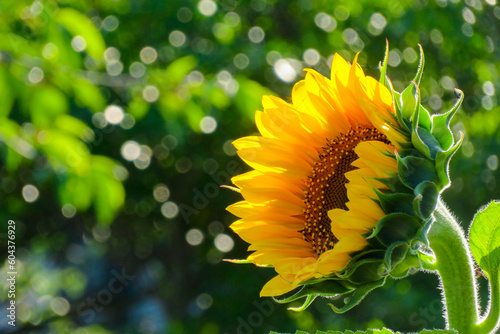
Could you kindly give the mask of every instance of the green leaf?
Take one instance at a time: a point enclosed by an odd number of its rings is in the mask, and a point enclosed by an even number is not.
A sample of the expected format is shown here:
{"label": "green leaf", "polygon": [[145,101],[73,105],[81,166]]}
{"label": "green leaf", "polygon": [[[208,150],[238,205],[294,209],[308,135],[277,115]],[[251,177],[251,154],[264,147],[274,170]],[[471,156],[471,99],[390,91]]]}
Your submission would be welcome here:
{"label": "green leaf", "polygon": [[165,70],[160,73],[156,71],[152,71],[151,74],[158,83],[161,84],[165,82],[169,85],[173,86],[177,86],[184,78],[188,74],[197,66],[198,62],[194,56],[190,55],[178,59],[169,64],[169,65]]}
{"label": "green leaf", "polygon": [[84,211],[88,209],[92,201],[92,179],[89,177],[80,177],[73,175],[69,175],[67,179],[58,187],[59,200],[62,205],[67,204],[71,204],[79,211]]}
{"label": "green leaf", "polygon": [[[150,104],[144,100],[144,99],[141,94],[136,94],[129,103],[128,106],[128,113],[133,116],[136,121],[139,121],[143,119],[148,113],[150,108]],[[176,94],[170,93],[174,96],[176,96]]]}
{"label": "green leaf", "polygon": [[58,11],[55,20],[62,26],[69,31],[72,36],[82,36],[85,40],[87,45],[86,50],[87,53],[96,60],[100,60],[104,53],[106,46],[102,36],[90,19],[76,10],[71,8],[63,8]]}
{"label": "green leaf", "polygon": [[67,133],[53,129],[50,131],[45,129],[44,137],[39,147],[51,162],[52,163],[70,171],[70,172],[80,176],[87,175],[90,168],[90,153],[88,147],[80,140],[72,135],[68,135]]}
{"label": "green leaf", "polygon": [[459,333],[455,330],[449,330],[431,329],[426,329],[422,331],[417,334],[457,334]]}
{"label": "green leaf", "polygon": [[93,112],[102,112],[106,106],[106,100],[97,86],[94,85],[87,80],[83,78],[76,78],[72,80],[72,86],[75,97],[75,100],[80,106],[88,108]]}
{"label": "green leaf", "polygon": [[117,164],[111,159],[104,156],[92,156],[92,177],[94,189],[94,205],[98,222],[107,225],[111,224],[116,215],[123,205],[125,200],[125,190],[121,182],[114,177],[113,168]]}
{"label": "green leaf", "polygon": [[94,132],[82,121],[72,116],[66,115],[61,115],[55,119],[54,124],[54,128],[75,136],[87,142],[94,140]]}
{"label": "green leaf", "polygon": [[469,241],[472,253],[476,261],[489,278],[499,275],[500,259],[500,202],[494,201],[489,203],[487,207],[481,210],[475,215],[469,234]]}
{"label": "green leaf", "polygon": [[0,101],[3,101],[0,104],[0,117],[7,117],[11,110],[14,103],[15,94],[14,90],[13,79],[11,75],[8,70],[4,67],[0,67]]}
{"label": "green leaf", "polygon": [[237,106],[241,114],[246,116],[253,121],[255,116],[255,110],[262,110],[262,96],[271,94],[271,91],[266,88],[259,83],[255,81],[250,80],[242,76],[239,76],[235,78],[238,81],[239,87],[238,91],[235,97],[236,106]]}
{"label": "green leaf", "polygon": [[28,104],[28,108],[31,115],[31,120],[34,126],[40,128],[46,128],[50,127],[55,119],[59,116],[68,112],[69,110],[69,104],[64,93],[52,86],[48,86],[43,88],[36,88],[30,98]]}
{"label": "green leaf", "polygon": [[[369,329],[365,331],[360,330],[356,331],[349,330],[341,331],[336,330],[322,331],[318,331],[314,334],[403,334],[400,332],[393,332],[392,330],[385,328],[380,329]],[[429,329],[428,329],[422,331],[415,334],[458,334],[458,332],[454,330]],[[308,332],[298,330],[295,334],[299,334],[308,333]],[[271,331],[270,334],[284,334],[277,332]]]}

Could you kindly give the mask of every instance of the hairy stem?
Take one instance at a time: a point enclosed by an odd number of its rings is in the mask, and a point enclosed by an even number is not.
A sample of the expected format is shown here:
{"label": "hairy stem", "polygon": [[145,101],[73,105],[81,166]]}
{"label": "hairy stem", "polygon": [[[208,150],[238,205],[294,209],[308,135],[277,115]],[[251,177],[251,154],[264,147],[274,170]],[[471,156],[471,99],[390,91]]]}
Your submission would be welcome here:
{"label": "hairy stem", "polygon": [[482,322],[477,325],[475,329],[474,333],[480,334],[485,333],[496,333],[499,328],[500,316],[500,283],[498,275],[497,277],[490,277],[490,302],[489,309],[487,315],[483,318]]}
{"label": "hairy stem", "polygon": [[[446,313],[447,329],[455,329],[461,334],[476,333],[478,318],[478,299],[476,289],[476,282],[471,254],[462,229],[440,199],[435,214],[436,221],[433,224],[428,234],[429,243],[436,257],[436,262],[433,267],[435,268],[440,278],[442,284],[444,301]],[[485,334],[489,332],[482,332]]]}

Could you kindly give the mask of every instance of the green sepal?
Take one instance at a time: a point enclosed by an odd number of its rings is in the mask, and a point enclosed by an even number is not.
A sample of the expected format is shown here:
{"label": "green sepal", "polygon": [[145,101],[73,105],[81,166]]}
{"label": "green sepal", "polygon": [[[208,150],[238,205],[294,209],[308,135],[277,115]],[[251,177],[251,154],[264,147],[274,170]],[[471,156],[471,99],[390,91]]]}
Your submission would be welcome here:
{"label": "green sepal", "polygon": [[387,82],[386,86],[390,86],[387,88],[389,88],[392,94],[393,100],[395,107],[396,115],[395,115],[397,120],[399,124],[407,134],[411,132],[411,123],[409,119],[405,119],[403,115],[402,106],[402,96],[400,92],[395,91],[389,78],[387,78]]}
{"label": "green sepal", "polygon": [[461,90],[455,89],[455,93],[459,94],[459,98],[455,104],[450,110],[445,113],[437,115],[432,115],[432,122],[433,126],[431,132],[431,133],[436,139],[440,144],[443,150],[448,150],[453,144],[453,136],[451,130],[449,126],[452,119],[460,107],[462,103],[464,98],[464,94]]}
{"label": "green sepal", "polygon": [[339,308],[338,308],[332,304],[329,304],[336,313],[344,313],[359,304],[366,295],[373,290],[384,285],[386,280],[387,276],[380,280],[365,284],[356,289],[351,296],[344,301],[345,305]]}
{"label": "green sepal", "polygon": [[224,259],[221,261],[230,262],[236,264],[252,264],[254,263],[246,259]]}
{"label": "green sepal", "polygon": [[289,307],[288,310],[293,311],[299,312],[303,311],[309,307],[312,303],[318,296],[319,295],[308,295],[302,305],[298,307]]}
{"label": "green sepal", "polygon": [[423,72],[423,71],[425,64],[425,59],[423,49],[421,45],[419,43],[419,51],[420,55],[419,66],[415,77],[413,81],[418,85],[420,84],[421,79]]}
{"label": "green sepal", "polygon": [[383,277],[383,269],[380,268],[384,260],[380,259],[367,259],[356,262],[346,273],[341,276],[341,278],[346,279],[350,282],[356,284],[363,284],[379,280]]}
{"label": "green sepal", "polygon": [[399,241],[401,242],[396,242],[391,244],[387,249],[384,259],[384,264],[388,271],[389,275],[393,269],[400,263],[404,260],[410,247],[408,243],[403,241]]}
{"label": "green sepal", "polygon": [[363,250],[356,252],[350,254],[351,259],[348,263],[343,270],[324,276],[317,278],[313,278],[303,282],[299,283],[299,285],[304,285],[317,284],[321,282],[333,280],[341,281],[342,285],[349,289],[354,289],[359,285],[353,283],[346,280],[345,279],[348,275],[345,274],[358,262],[363,260],[372,259],[382,259],[384,255],[384,250],[380,249],[383,245],[377,244],[378,248],[372,248],[367,250]]}
{"label": "green sepal", "polygon": [[421,225],[419,221],[414,217],[405,213],[399,213],[390,213],[383,217],[377,224],[376,228],[368,238],[369,239],[376,237],[385,245],[388,246],[394,243],[403,241],[407,242],[414,238]]}
{"label": "green sepal", "polygon": [[439,190],[433,181],[425,181],[418,184],[415,188],[415,199],[413,200],[413,204],[414,210],[417,215],[424,220],[427,220],[435,209],[436,208],[439,195]]}
{"label": "green sepal", "polygon": [[375,249],[371,249],[352,254],[351,255],[351,259],[344,269],[334,274],[337,279],[343,279],[342,284],[349,288],[355,289],[359,284],[345,280],[355,271],[351,268],[355,268],[356,264],[360,263],[367,260],[382,260],[384,255],[385,251],[379,248]]}
{"label": "green sepal", "polygon": [[449,175],[448,171],[449,163],[452,157],[456,152],[461,145],[464,137],[462,132],[460,133],[461,137],[457,143],[446,151],[437,152],[435,161],[436,165],[436,169],[441,185],[441,190],[442,190],[448,187],[450,183]]}
{"label": "green sepal", "polygon": [[413,81],[401,94],[400,98],[400,102],[402,118],[407,120],[411,120],[416,111],[420,101],[418,88]]}
{"label": "green sepal", "polygon": [[[422,114],[427,112],[422,108],[420,108],[420,95],[419,88],[414,81],[410,86],[407,87],[403,93],[404,94],[407,90],[411,89],[414,99],[413,101],[409,98],[407,98],[408,103],[410,103],[413,108],[413,111],[411,117],[412,124],[411,139],[412,145],[427,157],[427,158],[431,158],[431,154],[430,149],[422,139],[420,134],[420,130],[424,130],[424,128],[421,129],[419,128],[421,115],[424,117]],[[414,90],[417,92],[413,95]]]}
{"label": "green sepal", "polygon": [[389,190],[390,192],[395,193],[406,193],[410,194],[413,193],[413,190],[402,183],[397,174],[395,174],[394,177],[386,178],[372,178],[380,182],[386,186]]}
{"label": "green sepal", "polygon": [[[419,127],[416,131],[412,132],[412,143],[415,145],[415,142],[418,142],[419,147],[415,146],[415,147],[422,151],[427,158],[435,159],[436,153],[442,151],[441,146],[437,139],[426,129]],[[426,147],[422,150],[422,147]]]}
{"label": "green sepal", "polygon": [[417,244],[418,245],[424,245],[427,247],[429,244],[428,237],[428,233],[432,225],[435,220],[433,216],[431,215],[428,219],[424,220],[421,228],[418,232],[411,246],[412,249],[418,250]]}
{"label": "green sepal", "polygon": [[401,212],[410,215],[414,214],[413,204],[414,194],[398,193],[392,193],[384,194],[379,191],[376,191],[378,198],[378,202],[379,204],[386,214],[395,213]]}
{"label": "green sepal", "polygon": [[409,149],[405,149],[401,150],[398,152],[397,153],[401,158],[412,157],[425,158],[425,156],[419,151],[413,148]]}
{"label": "green sepal", "polygon": [[276,302],[282,304],[291,302],[305,297],[314,296],[333,297],[351,292],[353,288],[349,288],[340,283],[340,281],[334,280],[328,280],[315,284],[311,284],[305,285],[297,292],[287,297],[282,297],[288,294],[278,297],[272,297]]}
{"label": "green sepal", "polygon": [[418,114],[418,124],[420,128],[423,128],[427,130],[427,131],[431,131],[432,127],[432,120],[429,111],[426,109],[421,105],[419,105]]}
{"label": "green sepal", "polygon": [[417,255],[411,253],[411,249],[409,249],[406,254],[403,260],[394,267],[389,274],[392,278],[399,279],[404,278],[411,274],[415,273],[421,266],[420,261]]}
{"label": "green sepal", "polygon": [[[379,81],[380,83],[385,85],[386,81],[386,75],[388,64],[389,47],[389,43],[387,39],[386,40],[386,48],[382,65],[379,64],[380,73],[380,77]],[[388,87],[387,87],[387,88],[391,89]]]}
{"label": "green sepal", "polygon": [[435,182],[439,182],[439,178],[436,171],[434,163],[427,159],[411,156],[409,156],[402,158],[396,153],[396,157],[398,164],[398,172],[401,182],[405,185],[414,190],[421,182],[428,181]]}

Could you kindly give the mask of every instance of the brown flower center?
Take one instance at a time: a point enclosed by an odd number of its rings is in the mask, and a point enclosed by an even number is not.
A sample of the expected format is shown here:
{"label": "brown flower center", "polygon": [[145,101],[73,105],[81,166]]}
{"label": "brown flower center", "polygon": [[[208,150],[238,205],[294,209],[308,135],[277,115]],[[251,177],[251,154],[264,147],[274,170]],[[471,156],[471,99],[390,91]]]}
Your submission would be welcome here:
{"label": "brown flower center", "polygon": [[305,240],[311,244],[314,251],[319,255],[333,248],[338,240],[332,233],[330,219],[327,214],[329,210],[337,208],[348,210],[346,205],[348,201],[346,185],[349,181],[345,178],[345,173],[357,168],[351,165],[358,157],[353,150],[361,141],[379,141],[390,143],[386,136],[376,129],[358,126],[341,135],[334,140],[327,139],[327,145],[319,153],[319,158],[313,167],[311,176],[306,180],[307,189],[304,193],[304,200],[305,206],[304,213],[305,225],[301,231]]}

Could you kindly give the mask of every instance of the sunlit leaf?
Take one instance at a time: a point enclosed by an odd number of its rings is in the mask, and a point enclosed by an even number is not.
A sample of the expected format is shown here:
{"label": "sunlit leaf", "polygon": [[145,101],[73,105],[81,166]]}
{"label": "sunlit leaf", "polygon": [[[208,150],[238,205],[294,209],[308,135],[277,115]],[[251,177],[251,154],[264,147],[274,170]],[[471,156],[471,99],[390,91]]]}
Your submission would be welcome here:
{"label": "sunlit leaf", "polygon": [[59,10],[55,19],[61,25],[74,36],[81,36],[85,39],[86,45],[86,52],[95,59],[98,60],[102,58],[106,47],[104,40],[100,33],[90,19],[76,10],[71,8],[64,8]]}

